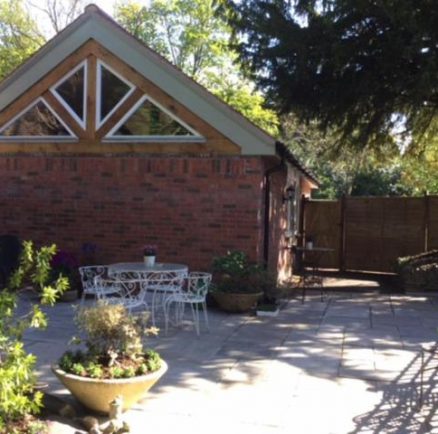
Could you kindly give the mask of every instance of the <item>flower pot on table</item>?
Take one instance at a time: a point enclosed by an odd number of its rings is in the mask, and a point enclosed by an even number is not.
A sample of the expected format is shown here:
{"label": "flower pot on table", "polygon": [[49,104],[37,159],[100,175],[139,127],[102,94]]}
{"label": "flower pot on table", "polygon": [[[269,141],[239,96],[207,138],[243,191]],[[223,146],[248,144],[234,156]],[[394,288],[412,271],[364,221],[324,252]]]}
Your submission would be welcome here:
{"label": "flower pot on table", "polygon": [[153,267],[155,265],[156,257],[157,256],[144,256],[144,263],[146,267]]}

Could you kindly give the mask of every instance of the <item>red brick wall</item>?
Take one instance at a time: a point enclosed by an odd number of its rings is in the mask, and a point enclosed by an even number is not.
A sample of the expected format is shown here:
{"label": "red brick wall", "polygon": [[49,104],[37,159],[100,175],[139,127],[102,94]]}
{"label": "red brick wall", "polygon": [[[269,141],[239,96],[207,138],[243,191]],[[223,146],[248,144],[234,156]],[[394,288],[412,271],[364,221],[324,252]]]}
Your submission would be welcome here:
{"label": "red brick wall", "polygon": [[158,245],[158,260],[187,263],[191,269],[209,269],[213,255],[223,254],[230,249],[245,250],[253,260],[260,260],[262,256],[263,215],[262,211],[264,162],[259,158],[214,158],[85,156],[51,157],[26,155],[0,157],[0,233],[16,233],[23,239],[31,239],[39,244],[56,243],[58,247],[79,254],[82,242],[96,243],[99,249],[98,260],[103,263],[142,260],[142,244],[153,243]]}
{"label": "red brick wall", "polygon": [[289,249],[287,249],[287,243],[285,237],[287,210],[286,206],[283,202],[283,198],[287,184],[287,172],[285,169],[272,173],[270,177],[270,225],[269,248],[269,261],[268,265],[270,270],[275,270],[279,273],[279,277],[283,278],[284,274],[287,273],[291,266],[291,257]]}

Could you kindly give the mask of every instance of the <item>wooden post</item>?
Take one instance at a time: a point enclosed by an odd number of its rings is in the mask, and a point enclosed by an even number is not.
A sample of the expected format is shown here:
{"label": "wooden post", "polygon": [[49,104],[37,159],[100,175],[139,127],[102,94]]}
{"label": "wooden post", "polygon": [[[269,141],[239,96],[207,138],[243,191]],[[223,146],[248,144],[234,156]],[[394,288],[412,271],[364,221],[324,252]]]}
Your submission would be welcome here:
{"label": "wooden post", "polygon": [[346,207],[346,197],[344,193],[340,199],[340,226],[339,249],[339,271],[343,272],[345,269],[345,219],[346,211],[345,213]]}
{"label": "wooden post", "polygon": [[301,195],[299,220],[299,226],[297,238],[297,245],[301,247],[305,246],[304,245],[304,243],[305,235],[304,237],[305,231],[304,223],[305,221],[305,215],[304,217],[305,212],[305,208],[306,202],[307,200],[305,195]]}
{"label": "wooden post", "polygon": [[[306,202],[307,200],[304,194],[301,197],[300,204],[299,223],[298,227],[297,242],[297,246],[303,247],[305,242],[305,214]],[[295,251],[294,265],[295,271],[300,271],[302,268],[302,252]]]}
{"label": "wooden post", "polygon": [[430,208],[430,203],[428,193],[427,195],[427,191],[424,196],[424,218],[423,225],[424,231],[423,229],[424,237],[424,251],[427,252],[429,248],[429,230]]}

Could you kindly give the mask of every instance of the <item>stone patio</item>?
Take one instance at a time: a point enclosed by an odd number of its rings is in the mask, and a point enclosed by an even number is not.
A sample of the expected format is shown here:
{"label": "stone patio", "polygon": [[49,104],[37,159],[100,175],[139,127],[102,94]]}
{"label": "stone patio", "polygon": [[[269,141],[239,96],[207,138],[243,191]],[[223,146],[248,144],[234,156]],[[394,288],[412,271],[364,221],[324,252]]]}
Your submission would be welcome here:
{"label": "stone patio", "polygon": [[[159,350],[169,365],[168,372],[143,401],[125,415],[135,433],[142,434],[146,432],[211,433],[238,432],[255,434],[268,433],[425,433],[438,432],[438,420],[435,415],[438,404],[438,395],[430,378],[437,370],[427,370],[425,403],[419,412],[418,405],[420,356],[419,351],[422,344],[434,343],[438,335],[438,297],[382,294],[378,289],[362,292],[347,287],[341,292],[328,292],[321,303],[319,293],[310,293],[302,305],[299,295],[286,303],[277,318],[260,319],[254,316],[228,315],[214,310],[210,311],[211,331],[198,337],[189,326],[149,340],[148,345]],[[38,356],[38,372],[53,393],[68,396],[68,392],[56,381],[48,366],[61,355],[74,332],[71,305],[61,303],[49,311],[50,325],[46,332],[33,331],[26,336],[27,348]],[[54,423],[52,432],[82,432],[64,424]]]}

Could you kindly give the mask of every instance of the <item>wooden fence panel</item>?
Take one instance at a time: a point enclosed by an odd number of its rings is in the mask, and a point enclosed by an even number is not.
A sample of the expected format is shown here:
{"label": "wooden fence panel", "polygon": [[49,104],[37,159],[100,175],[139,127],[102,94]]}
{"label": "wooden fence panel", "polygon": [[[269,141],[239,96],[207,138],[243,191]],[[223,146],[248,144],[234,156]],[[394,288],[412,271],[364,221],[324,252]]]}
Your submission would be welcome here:
{"label": "wooden fence panel", "polygon": [[339,246],[340,246],[341,210],[340,201],[323,201],[315,200],[315,201],[305,201],[305,213],[304,218],[305,234],[310,235],[314,238],[314,244],[319,247],[324,247],[333,248],[334,252],[321,255],[320,266],[326,268],[340,268],[339,260],[340,256]]}
{"label": "wooden fence panel", "polygon": [[427,237],[427,250],[431,250],[438,249],[438,196],[429,196],[428,199],[428,214]]}
{"label": "wooden fence panel", "polygon": [[322,266],[329,268],[342,268],[352,270],[393,272],[398,257],[416,254],[427,250],[438,249],[438,196],[429,196],[425,197],[347,197],[340,201],[306,201],[304,209],[304,233],[315,237],[317,245],[334,248],[336,253],[327,255],[321,262]]}
{"label": "wooden fence panel", "polygon": [[425,211],[423,198],[375,197],[371,198],[350,197],[346,200],[345,209],[345,248],[344,252],[346,269],[370,271],[393,272],[397,257],[418,253],[424,250],[424,227]]}

